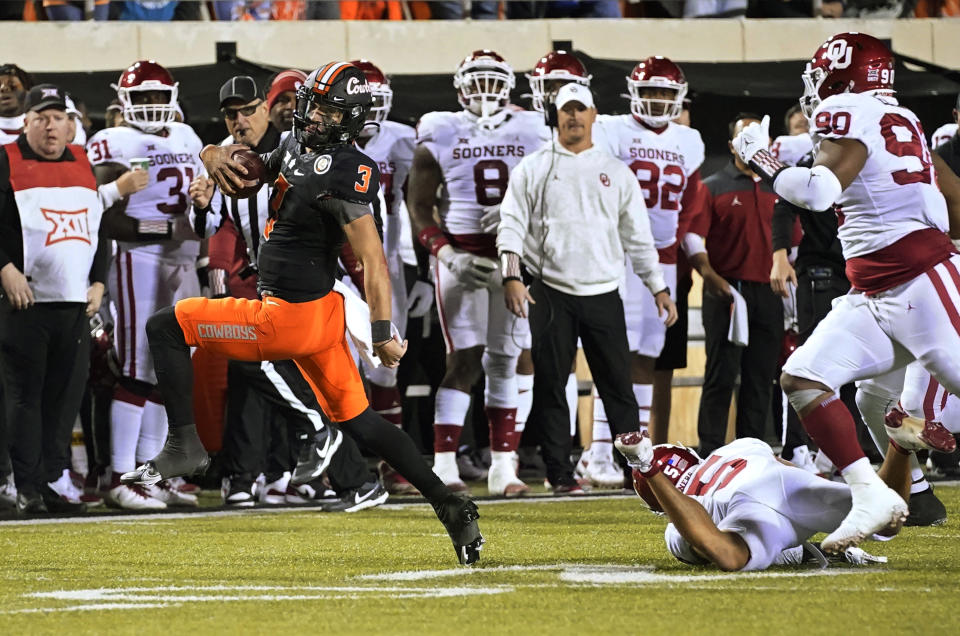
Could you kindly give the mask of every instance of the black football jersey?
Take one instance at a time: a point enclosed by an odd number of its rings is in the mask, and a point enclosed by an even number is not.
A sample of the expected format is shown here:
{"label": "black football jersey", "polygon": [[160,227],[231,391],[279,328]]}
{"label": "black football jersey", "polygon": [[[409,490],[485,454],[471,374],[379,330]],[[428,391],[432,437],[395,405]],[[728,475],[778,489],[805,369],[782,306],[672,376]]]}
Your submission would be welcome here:
{"label": "black football jersey", "polygon": [[337,146],[304,153],[292,135],[287,135],[278,148],[264,158],[268,172],[277,175],[270,203],[269,217],[258,257],[259,273],[259,289],[291,302],[304,302],[322,297],[332,289],[337,271],[337,261],[346,236],[341,226],[367,214],[373,214],[379,231],[381,226],[378,193],[380,174],[376,163],[353,146]]}

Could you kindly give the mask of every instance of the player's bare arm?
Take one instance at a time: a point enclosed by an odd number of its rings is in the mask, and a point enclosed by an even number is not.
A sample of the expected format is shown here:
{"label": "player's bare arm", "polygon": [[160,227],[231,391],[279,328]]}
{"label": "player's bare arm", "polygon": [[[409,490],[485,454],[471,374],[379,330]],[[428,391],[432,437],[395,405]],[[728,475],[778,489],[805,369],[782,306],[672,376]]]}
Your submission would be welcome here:
{"label": "player's bare arm", "polygon": [[721,531],[701,504],[694,499],[680,492],[666,476],[658,472],[647,480],[667,516],[695,552],[724,571],[740,571],[750,560],[750,551],[744,540],[736,533]]}
{"label": "player's bare arm", "polygon": [[206,145],[200,152],[200,157],[209,176],[224,193],[230,196],[234,196],[241,190],[249,186],[249,182],[242,177],[248,173],[244,166],[232,158],[232,154],[238,150],[246,149],[247,147],[241,144],[233,144],[225,146]]}
{"label": "player's bare arm", "polygon": [[820,144],[813,167],[824,166],[834,174],[840,183],[842,189],[845,190],[853,181],[864,167],[868,156],[866,146],[860,141],[853,139],[823,139]]}
{"label": "player's bare arm", "polygon": [[[436,228],[437,224],[434,215],[434,209],[436,204],[437,192],[442,182],[442,173],[439,165],[428,149],[421,145],[415,149],[412,166],[408,179],[408,186],[407,203],[410,214],[412,229],[415,238],[428,228]],[[415,245],[420,241],[414,240]]]}
{"label": "player's bare arm", "polygon": [[706,252],[701,252],[689,257],[689,261],[691,265],[703,278],[704,290],[708,294],[722,297],[732,299],[729,283],[724,279],[713,269]]}
{"label": "player's bare arm", "polygon": [[[364,270],[364,287],[365,295],[370,311],[371,322],[375,324],[381,321],[389,322],[391,318],[391,285],[383,249],[373,216],[365,215],[344,225],[343,228],[352,249]],[[407,347],[407,341],[400,342],[399,338],[389,337],[384,339],[374,334],[374,349],[383,364],[391,368],[397,366]]]}
{"label": "player's bare arm", "polygon": [[960,240],[960,179],[937,153],[932,153],[933,162],[936,170],[937,184],[947,203],[949,222],[949,232],[951,239]]}

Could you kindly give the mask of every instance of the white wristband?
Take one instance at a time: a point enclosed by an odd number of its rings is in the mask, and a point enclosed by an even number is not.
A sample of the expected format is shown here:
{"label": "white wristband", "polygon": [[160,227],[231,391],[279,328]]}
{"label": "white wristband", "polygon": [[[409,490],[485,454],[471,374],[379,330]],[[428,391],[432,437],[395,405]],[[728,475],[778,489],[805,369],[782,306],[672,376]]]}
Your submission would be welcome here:
{"label": "white wristband", "polygon": [[98,193],[104,210],[109,208],[122,198],[116,180],[107,184],[102,185],[98,187]]}
{"label": "white wristband", "polygon": [[703,237],[693,232],[689,232],[683,237],[682,244],[683,249],[688,259],[698,254],[706,252],[706,250]]}

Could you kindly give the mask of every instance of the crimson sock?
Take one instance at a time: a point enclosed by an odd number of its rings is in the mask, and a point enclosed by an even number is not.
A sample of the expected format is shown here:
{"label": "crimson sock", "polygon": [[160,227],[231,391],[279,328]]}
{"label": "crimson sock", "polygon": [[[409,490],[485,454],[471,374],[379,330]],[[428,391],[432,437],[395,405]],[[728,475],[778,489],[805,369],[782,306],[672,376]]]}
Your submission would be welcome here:
{"label": "crimson sock", "polygon": [[376,413],[392,424],[398,427],[402,427],[402,412],[400,391],[396,385],[392,386],[381,386],[371,382],[370,384],[371,406]]}
{"label": "crimson sock", "polygon": [[489,422],[490,433],[491,451],[502,452],[515,451],[519,443],[519,436],[516,431],[516,418],[517,408],[486,407],[485,411]]}
{"label": "crimson sock", "polygon": [[434,423],[434,452],[456,452],[459,445],[459,441],[463,428],[462,426],[445,424]]}
{"label": "crimson sock", "polygon": [[837,395],[833,394],[800,419],[805,429],[815,443],[833,463],[841,471],[854,462],[865,457],[858,440],[855,423],[849,411]]}

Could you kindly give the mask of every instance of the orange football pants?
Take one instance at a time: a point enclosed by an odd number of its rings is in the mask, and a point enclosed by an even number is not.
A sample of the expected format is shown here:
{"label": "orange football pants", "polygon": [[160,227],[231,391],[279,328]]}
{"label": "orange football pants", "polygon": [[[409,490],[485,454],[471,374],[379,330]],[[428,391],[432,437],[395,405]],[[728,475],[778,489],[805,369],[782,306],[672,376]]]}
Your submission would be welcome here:
{"label": "orange football pants", "polygon": [[235,298],[209,299],[200,297],[181,300],[176,304],[175,313],[188,345],[211,351],[232,359],[252,361],[293,359],[308,381],[325,413],[336,423],[355,418],[368,408],[368,402],[360,376],[347,344],[343,298],[339,293],[331,292],[322,298],[308,302],[292,303],[269,295],[262,300]]}

